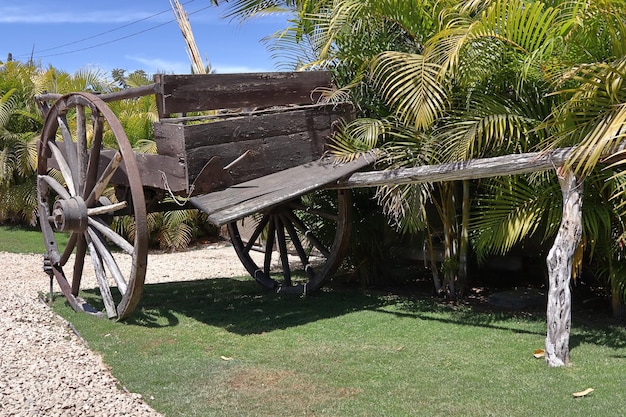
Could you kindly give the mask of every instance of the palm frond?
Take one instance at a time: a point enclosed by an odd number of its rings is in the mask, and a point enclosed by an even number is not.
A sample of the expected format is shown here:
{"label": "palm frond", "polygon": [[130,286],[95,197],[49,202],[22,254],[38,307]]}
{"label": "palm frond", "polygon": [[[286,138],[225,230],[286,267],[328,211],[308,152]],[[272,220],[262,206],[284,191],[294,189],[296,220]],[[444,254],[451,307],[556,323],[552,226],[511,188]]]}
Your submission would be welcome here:
{"label": "palm frond", "polygon": [[429,129],[435,121],[448,108],[448,98],[446,88],[439,79],[440,65],[427,61],[423,55],[389,51],[378,56],[374,62],[374,77],[387,103],[397,109],[396,114],[406,123],[420,129]]}
{"label": "palm frond", "polygon": [[193,229],[186,222],[190,219],[190,214],[188,210],[181,210],[179,211],[168,211],[163,214],[163,224],[161,229],[158,233],[158,240],[161,248],[166,248],[170,250],[177,250],[186,248],[190,242],[193,236]]}
{"label": "palm frond", "polygon": [[14,163],[12,154],[9,149],[6,147],[0,150],[0,184],[8,184],[12,180]]}
{"label": "palm frond", "polygon": [[16,104],[16,100],[14,95],[17,89],[13,88],[4,94],[0,99],[0,128],[4,128],[8,125],[9,121],[15,110]]}
{"label": "palm frond", "polygon": [[[272,14],[290,12],[306,3],[306,0],[235,0],[229,6],[224,14],[224,17],[238,20],[243,22],[252,18]],[[214,4],[218,4],[218,0],[212,0]]]}
{"label": "palm frond", "polygon": [[346,125],[341,126],[337,131],[328,145],[332,153],[339,161],[348,162],[356,159],[362,154],[376,148],[381,138],[388,130],[389,126],[384,120],[361,118],[353,121]]}
{"label": "palm frond", "polygon": [[479,94],[472,94],[471,99],[466,108],[457,108],[439,121],[434,133],[435,141],[441,144],[441,151],[444,160],[453,161],[464,160],[483,157],[525,152],[543,136],[542,132],[537,128],[543,117],[543,111],[535,106],[529,108],[524,104],[526,100],[520,98],[514,101],[491,95]]}
{"label": "palm frond", "polygon": [[470,227],[474,232],[472,241],[479,260],[484,260],[487,255],[493,253],[504,254],[523,239],[532,235],[543,228],[545,238],[552,235],[559,226],[561,213],[560,204],[560,190],[558,184],[554,181],[537,186],[529,183],[523,176],[495,178],[489,182],[488,187],[491,191],[482,195],[476,199],[476,213]]}
{"label": "palm frond", "polygon": [[551,7],[547,7],[541,1],[529,2],[522,0],[496,0],[481,14],[480,23],[472,28],[471,33],[473,39],[488,37],[499,39],[529,53],[538,49],[551,37],[555,28],[554,24],[559,14],[559,10]]}
{"label": "palm frond", "polygon": [[375,198],[392,226],[403,233],[414,233],[420,230],[424,230],[428,224],[424,207],[429,199],[432,188],[431,184],[420,184],[396,185],[377,187]]}
{"label": "palm frond", "polygon": [[295,21],[292,25],[285,29],[278,31],[271,35],[263,39],[273,59],[278,62],[277,68],[283,70],[297,70],[324,69],[328,68],[332,61],[321,57],[318,52],[320,41],[316,39],[316,35],[319,35],[319,31],[311,33],[303,33],[299,25]]}
{"label": "palm frond", "polygon": [[562,105],[556,108],[544,125],[554,133],[550,139],[548,147],[577,146],[566,166],[574,168],[579,176],[588,175],[602,159],[614,152],[614,158],[618,159],[622,157],[619,147],[626,133],[626,88],[624,81],[626,74],[626,58],[621,58],[610,63],[602,63],[581,66],[570,71],[560,85],[576,85],[562,89],[558,93],[567,98]]}
{"label": "palm frond", "polygon": [[157,145],[155,141],[153,140],[147,139],[143,139],[136,142],[134,147],[133,148],[136,152],[148,154],[157,154]]}

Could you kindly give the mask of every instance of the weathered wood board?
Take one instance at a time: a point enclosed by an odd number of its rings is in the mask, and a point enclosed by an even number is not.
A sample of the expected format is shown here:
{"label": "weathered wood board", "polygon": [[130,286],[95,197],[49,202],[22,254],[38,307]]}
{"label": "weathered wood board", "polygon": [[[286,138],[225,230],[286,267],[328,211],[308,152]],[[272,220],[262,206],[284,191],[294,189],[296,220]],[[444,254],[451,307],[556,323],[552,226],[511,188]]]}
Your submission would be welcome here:
{"label": "weathered wood board", "polygon": [[329,72],[323,71],[308,71],[306,72],[279,72],[236,74],[213,74],[175,75],[159,74],[155,75],[157,105],[160,118],[167,118],[170,114],[219,109],[245,107],[262,107],[289,104],[311,104],[316,103],[321,95],[316,89],[331,87],[331,77]]}
{"label": "weathered wood board", "polygon": [[328,157],[266,176],[232,186],[227,189],[191,198],[190,203],[207,214],[210,221],[215,224],[220,225],[228,223],[295,198],[334,182],[352,173],[369,165],[373,162],[373,157],[364,156],[352,162],[337,164],[333,157]]}
{"label": "weathered wood board", "polygon": [[552,151],[518,154],[514,154],[496,157],[446,163],[437,165],[431,165],[382,171],[375,171],[356,173],[332,186],[332,188],[349,188],[370,187],[416,183],[436,182],[485,178],[506,175],[515,175],[552,169],[564,163],[572,154],[574,148],[563,148]]}
{"label": "weathered wood board", "polygon": [[[169,123],[165,120],[154,124],[156,144],[160,154],[178,158],[185,167],[189,184],[195,183],[208,161],[215,157],[220,158],[225,164],[229,164],[245,153],[245,158],[228,170],[236,184],[319,159],[326,150],[327,139],[331,136],[333,126],[340,117],[349,118],[352,107],[345,105],[313,105],[315,106],[289,107],[280,112],[249,114],[225,119],[186,125]],[[204,189],[203,184],[195,184],[198,189]]]}
{"label": "weathered wood board", "polygon": [[[136,161],[140,172],[142,185],[146,187],[160,189],[165,189],[163,175],[165,175],[168,183],[168,187],[174,192],[186,192],[188,187],[185,168],[177,158],[158,154],[151,154],[135,153]],[[129,185],[128,175],[123,162],[118,168],[112,177],[110,183],[118,185]],[[98,176],[101,176],[105,168],[116,153],[116,150],[106,149],[101,151],[98,165],[99,169]],[[60,141],[55,143],[67,161],[67,155],[64,142]],[[49,159],[49,168],[60,169],[53,159]]]}

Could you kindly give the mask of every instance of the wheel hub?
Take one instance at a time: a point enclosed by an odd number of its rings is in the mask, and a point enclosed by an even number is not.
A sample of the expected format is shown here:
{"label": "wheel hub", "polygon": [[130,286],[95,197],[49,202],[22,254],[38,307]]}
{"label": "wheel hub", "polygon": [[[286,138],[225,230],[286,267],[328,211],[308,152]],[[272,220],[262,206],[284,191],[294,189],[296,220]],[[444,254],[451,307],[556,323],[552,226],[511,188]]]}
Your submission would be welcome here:
{"label": "wheel hub", "polygon": [[79,196],[74,196],[69,199],[58,200],[54,203],[52,215],[55,227],[60,231],[66,231],[81,232],[87,230],[88,220],[87,207],[84,200]]}

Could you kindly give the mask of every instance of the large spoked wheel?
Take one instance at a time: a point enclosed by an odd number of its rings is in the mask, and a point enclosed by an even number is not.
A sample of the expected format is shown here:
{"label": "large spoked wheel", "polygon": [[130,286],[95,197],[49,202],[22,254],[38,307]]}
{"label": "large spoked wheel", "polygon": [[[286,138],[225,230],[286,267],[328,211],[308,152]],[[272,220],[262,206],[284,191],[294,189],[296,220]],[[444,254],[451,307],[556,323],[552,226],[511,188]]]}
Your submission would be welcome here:
{"label": "large spoked wheel", "polygon": [[227,224],[232,243],[240,260],[254,279],[263,286],[279,293],[306,294],[316,290],[339,269],[347,249],[350,229],[351,195],[348,190],[331,191],[325,190],[303,196],[297,200],[286,203],[260,214],[252,226],[247,237],[243,237],[236,222]]}
{"label": "large spoked wheel", "polygon": [[[119,121],[106,104],[96,96],[88,93],[72,93],[59,98],[47,113],[38,150],[38,195],[39,217],[47,251],[47,262],[68,302],[77,311],[96,312],[78,296],[83,272],[87,271],[86,263],[91,265],[109,318],[124,319],[134,310],[142,294],[146,270],[148,245],[145,202],[141,180],[134,153]],[[129,242],[109,226],[113,215],[130,214],[135,218],[131,228],[134,232],[134,240]],[[58,247],[54,231],[70,233],[66,247]],[[112,178],[119,185],[116,197],[110,194]],[[73,258],[69,280],[63,268]],[[106,142],[110,145],[105,147],[105,128],[107,123],[109,128],[106,134]]]}

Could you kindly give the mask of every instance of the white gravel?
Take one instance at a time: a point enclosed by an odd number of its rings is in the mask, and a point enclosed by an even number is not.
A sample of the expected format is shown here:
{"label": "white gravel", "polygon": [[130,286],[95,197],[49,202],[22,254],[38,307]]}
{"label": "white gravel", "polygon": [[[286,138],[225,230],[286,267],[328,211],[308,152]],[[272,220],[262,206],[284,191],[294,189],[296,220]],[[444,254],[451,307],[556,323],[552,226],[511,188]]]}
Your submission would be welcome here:
{"label": "white gravel", "polygon": [[[141,395],[124,391],[102,361],[101,357],[88,349],[71,331],[65,321],[51,312],[49,308],[39,300],[39,294],[49,292],[49,277],[42,271],[43,255],[20,255],[0,252],[0,269],[3,273],[0,298],[0,416],[161,416],[142,400]],[[246,275],[246,271],[237,258],[233,248],[222,244],[180,253],[149,255],[146,283]],[[95,282],[86,269],[82,287],[95,286]]]}

